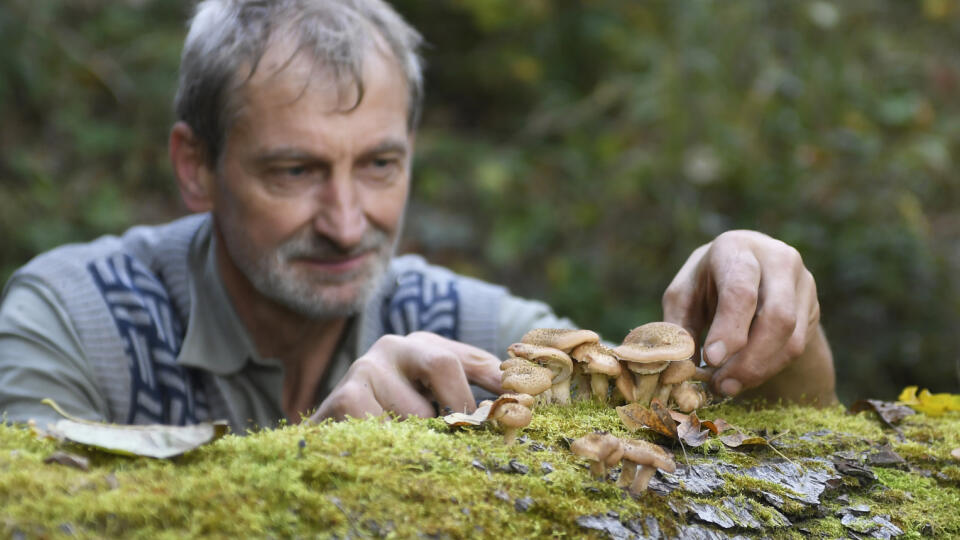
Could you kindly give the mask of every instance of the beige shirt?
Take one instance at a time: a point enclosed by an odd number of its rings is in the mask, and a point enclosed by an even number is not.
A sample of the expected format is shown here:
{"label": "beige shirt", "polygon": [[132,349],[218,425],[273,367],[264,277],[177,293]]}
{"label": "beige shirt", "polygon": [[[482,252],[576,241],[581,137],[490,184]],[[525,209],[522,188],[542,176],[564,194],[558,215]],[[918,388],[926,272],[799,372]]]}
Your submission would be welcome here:
{"label": "beige shirt", "polygon": [[[40,422],[55,420],[57,415],[39,401],[51,397],[70,413],[88,419],[104,421],[109,418],[109,410],[70,318],[55,295],[44,285],[27,277],[9,283],[0,307],[0,415],[8,421],[25,421],[32,418]],[[199,232],[191,245],[189,254],[191,307],[185,337],[177,360],[179,364],[209,372],[230,410],[234,431],[254,427],[275,427],[285,416],[282,406],[284,367],[278,359],[264,358],[258,353],[235,311],[217,271],[214,237],[207,225]],[[569,320],[556,317],[546,304],[507,295],[503,300],[499,312],[497,348],[505,358],[507,346],[516,341],[531,327],[573,327]],[[354,359],[360,356],[357,325],[352,319],[335,351],[317,394],[319,404],[333,389],[346,373]]]}

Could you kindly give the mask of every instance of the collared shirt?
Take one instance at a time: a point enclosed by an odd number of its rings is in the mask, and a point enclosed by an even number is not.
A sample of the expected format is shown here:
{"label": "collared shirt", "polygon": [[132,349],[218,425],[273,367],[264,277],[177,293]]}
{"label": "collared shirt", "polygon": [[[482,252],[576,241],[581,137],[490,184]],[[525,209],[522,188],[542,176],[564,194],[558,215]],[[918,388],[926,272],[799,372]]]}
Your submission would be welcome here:
{"label": "collared shirt", "polygon": [[[60,299],[43,283],[25,276],[8,283],[0,308],[0,414],[8,421],[53,420],[57,416],[38,401],[50,396],[70,413],[83,418],[104,421],[112,420],[106,400],[98,388],[95,374],[85,354],[76,330]],[[285,417],[282,405],[284,366],[280,360],[260,356],[234,309],[217,269],[215,238],[209,222],[200,228],[189,247],[190,310],[182,346],[176,360],[178,364],[208,372],[226,403],[235,432],[251,427],[274,427]],[[507,295],[502,302],[499,311],[497,350],[504,351],[528,329],[536,327],[572,327],[570,321],[556,317],[546,304]],[[332,391],[361,352],[355,316],[348,324],[334,352],[317,393],[318,404]]]}

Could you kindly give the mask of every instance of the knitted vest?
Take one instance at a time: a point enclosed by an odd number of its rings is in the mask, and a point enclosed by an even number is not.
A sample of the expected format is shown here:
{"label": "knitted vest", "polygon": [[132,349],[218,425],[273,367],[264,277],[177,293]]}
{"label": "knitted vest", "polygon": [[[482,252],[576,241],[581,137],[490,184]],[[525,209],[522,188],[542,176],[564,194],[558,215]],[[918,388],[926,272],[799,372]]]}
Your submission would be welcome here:
{"label": "knitted vest", "polygon": [[[127,424],[157,423],[183,425],[216,418],[229,418],[229,410],[208,372],[181,366],[176,362],[186,330],[191,306],[188,254],[195,235],[210,218],[207,214],[183,218],[165,225],[133,227],[121,237],[105,236],[87,244],[66,245],[36,257],[14,275],[39,281],[51,289],[70,318],[100,390],[109,405],[110,421]],[[494,352],[497,334],[500,302],[506,292],[503,288],[455,274],[444,268],[428,265],[421,257],[407,255],[393,259],[382,283],[368,302],[359,321],[358,355],[362,354],[380,337],[387,334],[403,335],[422,329]]]}

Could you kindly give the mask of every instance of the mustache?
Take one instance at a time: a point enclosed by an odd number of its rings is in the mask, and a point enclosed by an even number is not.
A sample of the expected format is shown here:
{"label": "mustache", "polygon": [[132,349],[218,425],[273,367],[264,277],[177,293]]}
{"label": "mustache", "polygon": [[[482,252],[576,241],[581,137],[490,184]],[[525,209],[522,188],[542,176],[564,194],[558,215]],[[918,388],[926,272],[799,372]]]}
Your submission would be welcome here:
{"label": "mustache", "polygon": [[277,249],[276,254],[280,259],[303,258],[318,259],[322,260],[331,259],[346,259],[372,251],[380,252],[391,247],[391,241],[388,235],[384,231],[374,228],[369,228],[359,242],[349,247],[345,247],[325,236],[316,234],[312,231],[307,231],[285,242]]}

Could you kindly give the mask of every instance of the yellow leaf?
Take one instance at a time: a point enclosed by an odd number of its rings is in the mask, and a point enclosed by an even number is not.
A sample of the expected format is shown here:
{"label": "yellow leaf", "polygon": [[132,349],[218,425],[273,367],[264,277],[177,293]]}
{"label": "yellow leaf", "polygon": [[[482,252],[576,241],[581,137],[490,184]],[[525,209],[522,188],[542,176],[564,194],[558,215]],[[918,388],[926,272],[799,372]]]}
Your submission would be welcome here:
{"label": "yellow leaf", "polygon": [[898,398],[900,402],[910,407],[919,412],[932,416],[938,416],[951,411],[960,411],[960,395],[944,393],[933,394],[926,389],[921,390],[917,392],[917,386],[909,386],[904,389]]}

